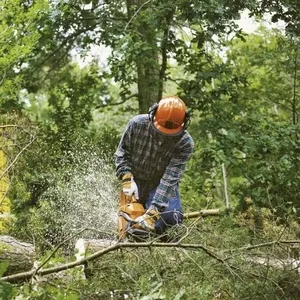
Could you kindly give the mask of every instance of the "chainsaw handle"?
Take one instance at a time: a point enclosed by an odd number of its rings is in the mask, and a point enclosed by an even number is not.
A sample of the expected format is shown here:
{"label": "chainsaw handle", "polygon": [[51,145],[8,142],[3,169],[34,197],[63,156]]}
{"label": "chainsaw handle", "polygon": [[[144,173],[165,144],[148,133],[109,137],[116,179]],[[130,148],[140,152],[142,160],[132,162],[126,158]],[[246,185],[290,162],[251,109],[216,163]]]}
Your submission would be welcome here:
{"label": "chainsaw handle", "polygon": [[123,198],[124,200],[125,198],[125,202],[128,203],[134,203],[138,202],[135,196],[135,195],[130,196],[126,195],[122,190],[121,192],[121,203]]}

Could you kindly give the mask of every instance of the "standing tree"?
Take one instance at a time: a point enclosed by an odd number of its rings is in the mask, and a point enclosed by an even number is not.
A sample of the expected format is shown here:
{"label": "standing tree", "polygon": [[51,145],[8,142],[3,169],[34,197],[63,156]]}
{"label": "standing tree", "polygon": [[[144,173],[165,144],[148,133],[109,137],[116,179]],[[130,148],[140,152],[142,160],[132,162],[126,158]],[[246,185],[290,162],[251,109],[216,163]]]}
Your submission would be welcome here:
{"label": "standing tree", "polygon": [[39,25],[39,46],[34,49],[34,56],[29,62],[29,67],[25,71],[29,79],[23,86],[30,92],[36,92],[42,85],[44,78],[55,76],[55,72],[70,60],[70,51],[75,48],[81,51],[81,55],[87,55],[88,51],[92,45],[103,45],[111,49],[111,55],[108,60],[108,71],[99,76],[114,78],[112,79],[120,85],[119,99],[109,99],[101,104],[104,105],[124,102],[131,98],[137,98],[140,112],[145,112],[152,103],[156,102],[162,97],[166,80],[173,79],[169,72],[170,62],[182,65],[187,65],[189,55],[193,54],[196,48],[199,59],[206,53],[205,49],[209,44],[217,46],[214,37],[231,32],[241,33],[234,20],[239,18],[239,12],[245,8],[250,8],[256,5],[256,1],[247,2],[237,1],[232,5],[231,1],[214,1],[204,2],[199,0],[187,1],[178,0],[174,1],[148,0],[129,0],[127,1],[93,1],[86,5],[84,1],[50,1],[50,10],[47,16],[41,17]]}

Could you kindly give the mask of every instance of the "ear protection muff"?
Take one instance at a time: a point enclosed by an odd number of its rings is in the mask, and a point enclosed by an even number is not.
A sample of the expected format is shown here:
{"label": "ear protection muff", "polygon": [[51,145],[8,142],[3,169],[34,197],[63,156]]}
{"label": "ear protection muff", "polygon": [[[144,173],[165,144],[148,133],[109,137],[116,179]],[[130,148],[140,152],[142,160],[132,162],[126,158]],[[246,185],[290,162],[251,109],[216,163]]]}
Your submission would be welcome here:
{"label": "ear protection muff", "polygon": [[[148,111],[148,116],[149,120],[153,123],[154,117],[158,108],[158,103],[156,103],[150,107]],[[190,124],[191,118],[191,113],[188,111],[186,111],[185,116],[183,122],[184,123],[183,130],[186,130]]]}
{"label": "ear protection muff", "polygon": [[186,111],[184,121],[184,130],[185,130],[189,127],[191,120],[191,115],[190,111]]}
{"label": "ear protection muff", "polygon": [[150,121],[153,122],[154,117],[158,107],[158,103],[156,103],[150,107],[148,111],[148,116]]}

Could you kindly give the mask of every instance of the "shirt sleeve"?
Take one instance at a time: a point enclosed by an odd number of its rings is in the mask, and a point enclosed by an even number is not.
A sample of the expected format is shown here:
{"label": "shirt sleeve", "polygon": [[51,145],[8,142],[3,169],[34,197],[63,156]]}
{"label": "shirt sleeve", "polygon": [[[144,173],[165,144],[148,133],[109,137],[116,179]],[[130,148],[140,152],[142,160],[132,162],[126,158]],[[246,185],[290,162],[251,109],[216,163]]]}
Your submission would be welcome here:
{"label": "shirt sleeve", "polygon": [[179,181],[183,174],[185,169],[186,164],[190,158],[194,148],[194,144],[192,138],[189,136],[182,140],[178,149],[176,149],[175,153],[167,167],[158,187],[152,201],[152,205],[156,206],[162,210],[166,208],[169,203],[169,199],[176,197],[176,189],[178,185]]}
{"label": "shirt sleeve", "polygon": [[123,134],[120,141],[116,151],[114,155],[115,161],[116,171],[116,175],[120,180],[125,173],[130,173],[131,171],[131,162],[130,164],[131,158],[131,146],[130,139],[132,128],[132,123],[133,122],[129,121]]}

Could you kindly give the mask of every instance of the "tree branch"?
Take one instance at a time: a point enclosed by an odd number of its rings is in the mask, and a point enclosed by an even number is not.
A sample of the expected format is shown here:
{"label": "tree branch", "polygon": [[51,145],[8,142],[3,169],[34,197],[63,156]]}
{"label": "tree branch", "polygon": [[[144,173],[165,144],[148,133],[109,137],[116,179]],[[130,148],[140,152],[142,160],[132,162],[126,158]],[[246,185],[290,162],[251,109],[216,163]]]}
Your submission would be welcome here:
{"label": "tree branch", "polygon": [[36,140],[36,137],[33,137],[31,141],[20,150],[20,151],[9,165],[0,176],[0,179],[7,173],[16,162],[22,153]]}
{"label": "tree branch", "polygon": [[247,246],[233,249],[227,249],[221,252],[224,253],[225,253],[237,251],[245,251],[260,248],[277,245],[282,244],[293,244],[300,243],[300,240],[274,240],[276,241],[272,241],[258,244],[252,245]]}
{"label": "tree branch", "polygon": [[151,2],[153,0],[149,0],[147,1],[140,6],[137,10],[132,16],[131,18],[126,25],[124,31],[126,31],[128,27],[134,18],[144,6]]}
{"label": "tree branch", "polygon": [[10,124],[6,125],[0,125],[0,128],[4,128],[15,127],[19,127],[21,126]]}
{"label": "tree branch", "polygon": [[50,58],[60,51],[67,43],[81,34],[89,31],[95,28],[98,24],[98,23],[95,24],[87,28],[82,29],[71,34],[65,38],[59,46],[45,57],[39,65],[40,66],[41,66]]}
{"label": "tree branch", "polygon": [[[128,242],[120,243],[122,242],[117,242],[110,246],[100,250],[80,260],[49,268],[43,269],[40,268],[7,276],[1,277],[0,280],[10,282],[18,282],[27,280],[36,275],[42,276],[62,271],[81,266],[100,257],[105,255],[105,254],[125,248],[150,248],[154,247],[159,248],[174,248],[198,250],[202,250],[211,257],[217,261],[227,266],[228,268],[237,269],[236,267],[233,267],[226,262],[226,258],[224,259],[214,252],[212,248],[207,247],[202,244],[196,244],[182,243],[182,238],[177,242],[172,243],[152,242],[154,241],[136,243]],[[296,243],[300,243],[300,240],[285,240],[279,241],[273,241],[259,244],[233,249],[228,249],[221,252],[221,254],[236,251],[243,251],[263,247],[273,246],[274,245],[283,243],[286,244]],[[88,229],[84,228],[81,232]]]}
{"label": "tree branch", "polygon": [[45,260],[45,261],[41,263],[42,264],[38,266],[36,270],[35,268],[35,273],[36,273],[48,262],[59,249],[61,247],[68,241],[82,233],[87,230],[89,230],[85,228],[81,230],[68,238],[56,246],[56,247],[52,252]]}
{"label": "tree branch", "polygon": [[224,263],[224,260],[216,255],[213,251],[201,244],[181,244],[180,242],[170,243],[155,242],[149,241],[151,242],[135,243],[118,243],[96,252],[78,261],[73,262],[50,268],[42,269],[34,269],[29,271],[6,276],[0,278],[1,281],[14,282],[18,282],[27,280],[36,275],[42,276],[66,270],[83,265],[100,257],[108,253],[124,248],[147,248],[151,247],[170,248],[197,249],[201,249],[210,256],[220,262]]}
{"label": "tree branch", "polygon": [[131,95],[130,95],[126,97],[123,98],[122,101],[119,102],[111,103],[104,105],[98,105],[94,108],[96,109],[99,109],[105,107],[111,106],[115,106],[120,105],[124,103],[128,100],[135,97],[138,97],[138,94],[133,94]]}

